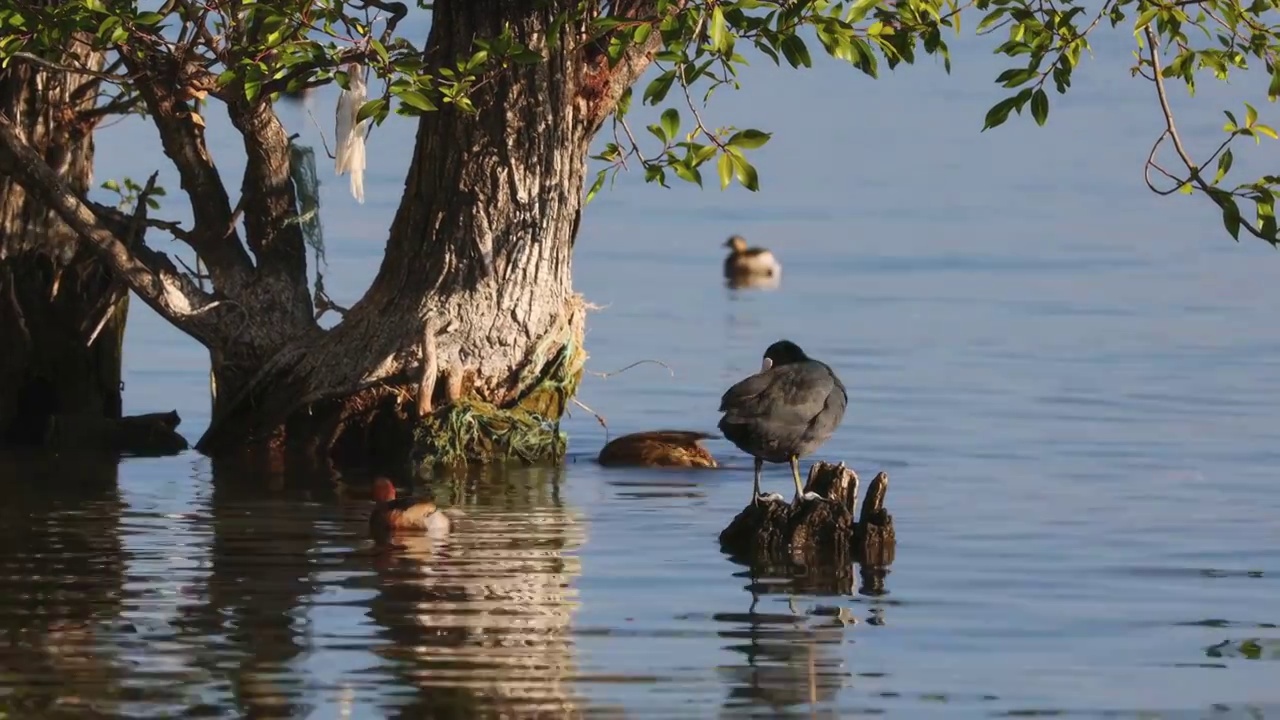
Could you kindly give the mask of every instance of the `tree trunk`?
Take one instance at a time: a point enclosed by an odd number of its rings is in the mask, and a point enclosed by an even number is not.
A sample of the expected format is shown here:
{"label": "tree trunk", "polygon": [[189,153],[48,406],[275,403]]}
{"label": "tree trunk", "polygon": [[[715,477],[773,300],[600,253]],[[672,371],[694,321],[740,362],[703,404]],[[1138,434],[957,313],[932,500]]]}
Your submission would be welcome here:
{"label": "tree trunk", "polygon": [[587,152],[591,138],[648,59],[644,53],[612,69],[598,60],[597,50],[583,47],[570,22],[548,43],[554,17],[576,3],[456,0],[436,3],[426,56],[439,65],[470,54],[474,37],[495,37],[508,24],[516,39],[547,56],[545,63],[506,67],[471,95],[478,112],[469,115],[447,104],[422,117],[403,198],[390,232],[385,258],[371,288],[335,328],[290,344],[251,380],[233,388],[220,377],[212,424],[198,448],[213,455],[246,447],[330,452],[339,462],[365,462],[372,458],[402,458],[412,444],[425,461],[520,459],[530,461],[556,456],[564,450],[557,424],[581,374],[584,304],[570,284],[571,253],[579,222]]}
{"label": "tree trunk", "polygon": [[[53,415],[89,415],[111,419],[121,417],[121,351],[127,311],[127,295],[96,256],[90,253],[60,218],[6,175],[0,175],[0,343],[5,349],[0,355],[0,445],[40,445]],[[97,101],[97,82],[86,76],[43,70],[30,63],[14,62],[0,73],[0,113],[11,119],[21,135],[76,193],[86,192],[92,180],[92,123],[81,121],[81,114]],[[102,56],[77,43],[67,62],[98,69]]]}
{"label": "tree trunk", "polygon": [[[144,220],[83,201],[79,192],[67,190],[14,125],[0,116],[0,165],[56,208],[59,215],[139,298],[210,350],[215,386],[212,422],[197,448],[214,456],[256,456],[275,463],[299,449],[305,462],[399,460],[414,447],[426,462],[556,458],[565,450],[558,423],[582,373],[584,305],[570,284],[571,251],[579,223],[587,152],[591,139],[650,61],[661,35],[627,47],[611,64],[605,54],[610,37],[589,37],[583,11],[597,7],[577,0],[445,0],[435,3],[425,57],[437,70],[473,55],[476,40],[506,33],[544,58],[542,62],[491,67],[468,95],[476,112],[462,112],[449,102],[421,118],[411,166],[380,270],[369,290],[332,330],[316,325],[307,293],[302,238],[293,219],[296,195],[288,174],[289,140],[266,100],[246,101],[239,86],[221,87],[208,69],[161,53],[143,54],[121,46],[122,61],[157,127],[193,207],[192,231],[156,222],[195,250],[208,268],[215,290],[208,293],[140,237]],[[204,140],[203,128],[184,98],[197,90],[218,96],[244,140],[247,160],[240,203],[233,207]],[[655,16],[658,0],[617,0],[609,11],[644,22]],[[242,214],[248,252],[242,244],[235,219]]]}

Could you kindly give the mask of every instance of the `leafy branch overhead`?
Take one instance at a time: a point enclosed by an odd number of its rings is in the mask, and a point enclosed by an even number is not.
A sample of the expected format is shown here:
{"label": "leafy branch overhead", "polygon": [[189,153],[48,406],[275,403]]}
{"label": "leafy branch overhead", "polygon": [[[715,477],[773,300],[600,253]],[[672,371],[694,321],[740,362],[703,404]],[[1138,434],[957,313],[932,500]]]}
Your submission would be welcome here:
{"label": "leafy branch overhead", "polygon": [[918,45],[927,53],[940,55],[949,71],[949,52],[942,35],[942,28],[959,29],[959,14],[970,4],[951,0],[860,0],[856,2],[721,0],[682,3],[670,0],[659,3],[651,18],[597,17],[592,25],[606,44],[609,61],[614,62],[630,47],[648,42],[655,34],[661,39],[653,59],[658,73],[641,92],[642,103],[657,107],[676,100],[661,112],[660,121],[645,128],[657,143],[648,151],[627,119],[633,95],[627,91],[613,116],[613,138],[594,159],[605,162],[587,193],[590,200],[609,178],[633,161],[644,170],[646,180],[665,186],[669,171],[685,181],[703,186],[701,167],[712,161],[722,190],[735,181],[753,192],[760,187],[758,174],[745,153],[767,144],[772,134],[757,129],[711,126],[702,115],[712,94],[724,85],[739,90],[738,70],[749,63],[745,53],[757,52],[774,62],[799,69],[813,67],[811,48],[816,42],[828,56],[852,65],[870,77],[877,76],[881,56],[890,68],[914,61]]}
{"label": "leafy branch overhead", "polygon": [[[109,89],[88,123],[114,113],[172,111],[145,91],[158,83],[178,86],[184,103],[165,122],[202,127],[201,106],[209,95],[227,104],[243,123],[250,122],[253,109],[282,95],[329,83],[345,87],[354,68],[381,80],[357,116],[381,125],[393,112],[409,117],[441,110],[474,114],[473,96],[508,67],[542,63],[554,42],[574,43],[587,72],[652,58],[652,74],[645,84],[613,94],[611,133],[595,160],[602,163],[587,191],[588,201],[622,169],[636,167],[648,181],[666,186],[671,176],[702,186],[710,170],[722,189],[734,183],[756,191],[762,182],[748,155],[771,139],[768,131],[711,122],[708,103],[720,87],[740,88],[739,73],[752,56],[799,69],[812,67],[817,50],[874,78],[883,65],[914,64],[918,53],[936,56],[948,72],[952,63],[943,33],[962,33],[962,15],[971,16],[973,33],[996,40],[995,52],[1017,61],[994,79],[1011,93],[988,110],[981,129],[995,128],[1028,108],[1037,125],[1046,125],[1050,112],[1050,89],[1065,94],[1094,34],[1104,27],[1133,31],[1136,60],[1131,73],[1146,79],[1165,120],[1147,161],[1146,178],[1155,193],[1203,193],[1221,209],[1225,228],[1238,239],[1240,230],[1278,244],[1273,202],[1280,176],[1270,175],[1229,185],[1240,138],[1276,139],[1276,131],[1259,119],[1256,103],[1228,110],[1222,143],[1215,148],[1192,148],[1179,132],[1168,98],[1175,80],[1193,94],[1197,77],[1206,70],[1221,81],[1255,67],[1269,74],[1268,101],[1280,97],[1280,28],[1272,18],[1278,0],[867,0],[606,0],[566,2],[547,38],[520,38],[508,28],[492,37],[477,37],[456,57],[432,57],[396,27],[414,10],[403,3],[380,0],[286,0],[281,2],[168,0],[156,11],[145,11],[128,2],[90,0],[74,3],[5,4],[0,10],[0,60],[58,67],[65,42],[73,36],[109,52],[106,68],[68,68],[96,77]],[[630,120],[635,97],[656,111],[657,121],[639,129]],[[416,12],[431,11],[431,4],[418,0]],[[196,167],[183,181],[201,179]]]}
{"label": "leafy branch overhead", "polygon": [[[1017,92],[993,106],[986,116],[983,130],[1003,124],[1011,113],[1028,107],[1039,126],[1047,123],[1049,103],[1045,86],[1050,79],[1059,95],[1066,93],[1083,51],[1090,49],[1089,38],[1102,23],[1132,30],[1135,48],[1131,74],[1147,80],[1153,88],[1151,99],[1163,115],[1164,127],[1157,136],[1146,161],[1145,178],[1151,190],[1161,195],[1203,193],[1221,209],[1226,230],[1238,240],[1241,229],[1274,245],[1280,244],[1275,217],[1275,195],[1280,175],[1270,174],[1229,187],[1222,185],[1234,163],[1233,144],[1243,136],[1260,144],[1263,138],[1277,139],[1277,131],[1259,121],[1255,105],[1244,103],[1242,123],[1232,111],[1225,110],[1224,138],[1215,149],[1198,157],[1180,133],[1170,102],[1170,83],[1178,81],[1194,96],[1198,74],[1206,70],[1221,82],[1249,70],[1263,70],[1269,77],[1267,100],[1274,103],[1280,95],[1280,25],[1275,24],[1275,0],[1211,0],[1195,1],[1107,0],[1093,10],[1072,1],[1032,0],[978,0],[977,8],[985,13],[978,25],[980,35],[1004,30],[1008,37],[995,51],[1011,58],[1025,57],[1025,65],[1011,67],[999,75],[996,81]],[[1243,219],[1239,206],[1241,200],[1254,204],[1254,221]],[[1161,155],[1171,152],[1177,165],[1168,167]]]}

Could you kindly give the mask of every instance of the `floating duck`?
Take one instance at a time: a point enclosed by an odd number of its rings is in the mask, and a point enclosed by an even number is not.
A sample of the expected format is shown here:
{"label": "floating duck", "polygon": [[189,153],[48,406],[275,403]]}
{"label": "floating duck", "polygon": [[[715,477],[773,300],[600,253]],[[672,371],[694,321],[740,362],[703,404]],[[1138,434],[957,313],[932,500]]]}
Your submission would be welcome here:
{"label": "floating duck", "polygon": [[749,247],[742,236],[736,234],[731,236],[725,241],[724,246],[729,247],[731,251],[724,261],[724,273],[727,278],[733,279],[745,276],[779,276],[781,272],[781,266],[770,250],[759,247]]}
{"label": "floating duck", "polygon": [[717,437],[703,432],[676,430],[658,430],[634,433],[619,437],[606,444],[599,453],[597,460],[602,466],[685,467],[714,468],[718,466],[714,457],[700,444],[700,440]]}
{"label": "floating duck", "polygon": [[386,477],[380,477],[374,482],[372,495],[375,504],[369,518],[370,532],[377,538],[384,538],[398,531],[419,531],[436,537],[446,535],[450,532],[451,522],[447,514],[439,509],[433,501],[407,497],[397,498],[395,487]]}

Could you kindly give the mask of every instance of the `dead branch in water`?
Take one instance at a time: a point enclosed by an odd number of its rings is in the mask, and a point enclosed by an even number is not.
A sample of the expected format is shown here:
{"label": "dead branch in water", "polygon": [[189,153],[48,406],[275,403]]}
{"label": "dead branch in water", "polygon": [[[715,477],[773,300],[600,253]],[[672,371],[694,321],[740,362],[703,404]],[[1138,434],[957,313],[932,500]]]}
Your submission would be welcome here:
{"label": "dead branch in water", "polygon": [[123,455],[152,456],[175,455],[189,448],[188,442],[176,429],[181,419],[175,410],[165,413],[153,413],[112,419],[91,415],[57,415],[50,417],[45,436],[45,443],[48,448],[60,451],[98,451]]}

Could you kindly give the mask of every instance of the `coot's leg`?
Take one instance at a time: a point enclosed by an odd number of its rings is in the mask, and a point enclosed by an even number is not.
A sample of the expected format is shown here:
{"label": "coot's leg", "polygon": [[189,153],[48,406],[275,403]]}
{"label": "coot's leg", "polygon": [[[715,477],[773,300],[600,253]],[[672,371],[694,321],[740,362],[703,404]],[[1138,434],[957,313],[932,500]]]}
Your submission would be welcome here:
{"label": "coot's leg", "polygon": [[796,493],[794,502],[799,502],[803,495],[803,487],[800,478],[798,460],[798,456],[792,455],[790,458],[790,464],[795,484]]}
{"label": "coot's leg", "polygon": [[754,458],[754,488],[752,501],[752,505],[756,505],[761,492],[760,485],[762,473],[763,460],[759,458]]}

